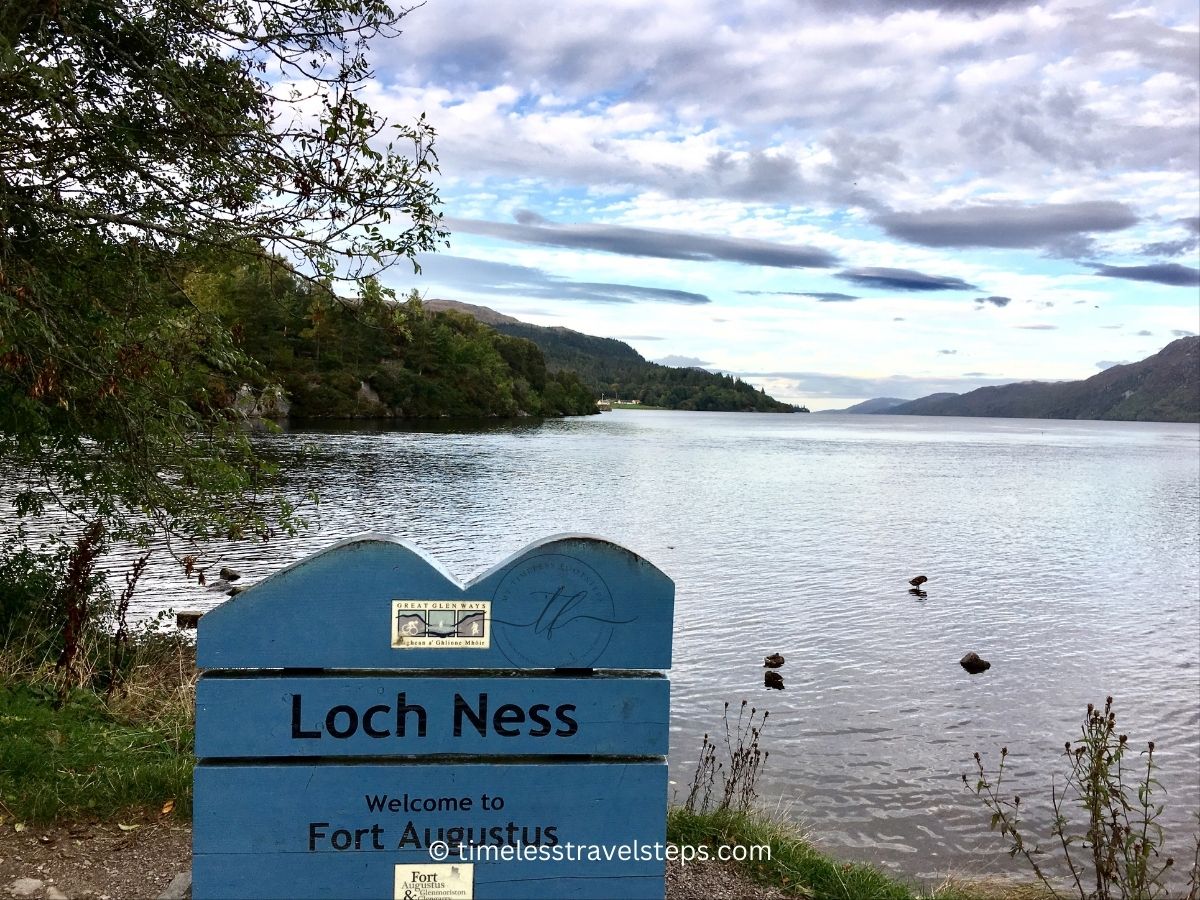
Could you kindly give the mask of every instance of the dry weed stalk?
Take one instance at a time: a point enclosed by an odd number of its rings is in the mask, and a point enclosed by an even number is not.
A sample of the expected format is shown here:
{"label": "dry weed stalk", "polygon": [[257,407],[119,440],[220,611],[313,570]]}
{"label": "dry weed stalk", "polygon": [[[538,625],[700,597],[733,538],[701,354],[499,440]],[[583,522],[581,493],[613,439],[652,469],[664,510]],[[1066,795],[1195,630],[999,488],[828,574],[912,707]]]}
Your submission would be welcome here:
{"label": "dry weed stalk", "polygon": [[[1132,771],[1125,760],[1131,749],[1127,735],[1118,734],[1112,696],[1107,698],[1103,711],[1089,703],[1078,740],[1063,744],[1068,771],[1062,788],[1052,781],[1051,802],[1055,817],[1051,829],[1069,876],[1070,894],[1084,900],[1153,900],[1167,895],[1166,877],[1175,860],[1161,856],[1165,835],[1158,821],[1164,807],[1155,797],[1162,789],[1154,775],[1155,742],[1148,742],[1143,762]],[[990,827],[1010,839],[1010,855],[1020,855],[1054,898],[1064,897],[1038,857],[1047,852],[1037,845],[1029,846],[1022,822],[1020,795],[1009,797],[1002,790],[1008,748],[1004,746],[994,780],[989,779],[979,752],[973,754],[978,778],[972,789],[992,813]],[[1189,900],[1200,900],[1199,875],[1194,867],[1190,883]],[[1071,809],[1083,811],[1084,821],[1077,825],[1071,821]],[[1196,851],[1200,861],[1200,834]],[[962,782],[971,787],[965,773]]]}
{"label": "dry weed stalk", "polygon": [[[725,731],[724,742],[725,760],[718,759],[718,746],[707,733],[704,736],[700,755],[685,805],[689,812],[724,811],[728,810],[745,811],[751,808],[757,797],[757,779],[765,765],[770,752],[760,749],[760,736],[769,715],[768,711],[759,712],[756,707],[750,707],[747,715],[748,701],[742,700],[736,722],[732,727],[729,718],[729,702],[725,702],[723,716]],[[714,804],[714,793],[719,777],[721,782],[720,800]]]}

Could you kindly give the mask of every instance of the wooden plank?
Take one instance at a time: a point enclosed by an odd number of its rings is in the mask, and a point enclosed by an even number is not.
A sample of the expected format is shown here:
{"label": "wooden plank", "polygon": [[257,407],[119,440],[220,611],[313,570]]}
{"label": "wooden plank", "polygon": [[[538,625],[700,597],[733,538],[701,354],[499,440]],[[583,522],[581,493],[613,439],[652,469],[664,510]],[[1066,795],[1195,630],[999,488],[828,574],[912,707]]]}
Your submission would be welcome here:
{"label": "wooden plank", "polygon": [[395,674],[363,676],[202,677],[196,689],[196,755],[201,758],[302,757],[467,754],[498,756],[535,755],[664,756],[668,751],[669,683],[664,677],[406,677]]}
{"label": "wooden plank", "polygon": [[534,544],[463,587],[411,544],[374,535],[345,540],[278,573],[207,613],[199,622],[198,665],[206,669],[311,668],[370,669],[484,669],[527,668],[665,669],[670,667],[674,585],[662,572],[629,550],[600,539],[576,536],[556,537]]}
{"label": "wooden plank", "polygon": [[[567,859],[568,848],[638,846],[643,854],[665,842],[666,764],[659,762],[604,764],[565,762],[498,764],[377,764],[259,765],[201,764],[196,768],[193,871],[195,900],[249,898],[319,897],[364,898],[397,897],[396,869],[460,861],[431,859],[430,847],[436,840],[539,850],[548,858],[474,861],[471,874],[475,899],[587,897],[662,898],[664,863],[657,858],[593,858],[576,850],[577,859]],[[549,858],[557,846],[564,859]]]}

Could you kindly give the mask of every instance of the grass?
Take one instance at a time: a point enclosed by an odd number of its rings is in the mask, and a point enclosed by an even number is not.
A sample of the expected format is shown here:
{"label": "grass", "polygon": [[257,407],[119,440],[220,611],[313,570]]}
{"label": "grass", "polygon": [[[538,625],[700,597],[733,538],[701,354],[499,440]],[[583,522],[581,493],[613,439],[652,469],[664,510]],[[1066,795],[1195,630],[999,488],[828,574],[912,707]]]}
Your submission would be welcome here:
{"label": "grass", "polygon": [[667,827],[668,841],[681,845],[768,845],[771,849],[770,861],[738,863],[738,867],[758,883],[775,887],[796,897],[811,900],[955,900],[1044,900],[1046,894],[1036,887],[990,882],[947,880],[929,892],[923,892],[870,866],[843,862],[821,853],[791,824],[757,812],[745,813],[728,810],[696,814],[678,806],[669,809]]}
{"label": "grass", "polygon": [[194,665],[183,647],[134,667],[119,691],[109,698],[89,689],[73,689],[60,704],[58,691],[45,681],[7,678],[0,683],[0,815],[17,822],[40,823],[69,818],[112,817],[152,808],[156,814],[171,800],[177,815],[190,816],[194,736],[192,704]]}

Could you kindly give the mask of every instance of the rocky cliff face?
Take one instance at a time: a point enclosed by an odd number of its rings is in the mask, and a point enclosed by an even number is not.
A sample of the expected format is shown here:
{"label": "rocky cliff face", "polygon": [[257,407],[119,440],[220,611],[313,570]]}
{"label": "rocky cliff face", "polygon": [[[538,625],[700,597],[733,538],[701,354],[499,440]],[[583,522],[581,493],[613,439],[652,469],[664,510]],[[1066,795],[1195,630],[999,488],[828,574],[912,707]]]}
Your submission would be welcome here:
{"label": "rocky cliff face", "polygon": [[239,389],[234,400],[233,408],[247,418],[276,419],[287,419],[291,408],[284,389],[279,385],[271,384],[258,391],[244,383]]}

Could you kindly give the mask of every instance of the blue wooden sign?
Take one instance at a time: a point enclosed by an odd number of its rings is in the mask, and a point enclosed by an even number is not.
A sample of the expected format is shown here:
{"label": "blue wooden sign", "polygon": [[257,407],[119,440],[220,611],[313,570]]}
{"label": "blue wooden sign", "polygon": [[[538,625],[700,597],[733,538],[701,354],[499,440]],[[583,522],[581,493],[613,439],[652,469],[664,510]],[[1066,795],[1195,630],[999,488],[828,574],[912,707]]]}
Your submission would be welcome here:
{"label": "blue wooden sign", "polygon": [[413,546],[390,538],[368,535],[345,541],[283,570],[203,617],[199,624],[196,747],[193,890],[196,899],[290,897],[393,898],[397,900],[489,900],[493,898],[663,898],[669,684],[656,670],[670,668],[674,586],[665,575],[632,552],[602,539],[563,535],[536,543],[463,586]]}

